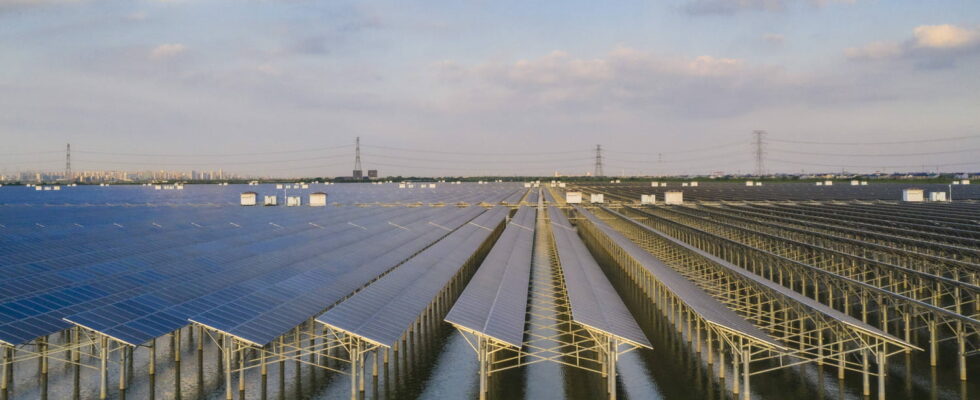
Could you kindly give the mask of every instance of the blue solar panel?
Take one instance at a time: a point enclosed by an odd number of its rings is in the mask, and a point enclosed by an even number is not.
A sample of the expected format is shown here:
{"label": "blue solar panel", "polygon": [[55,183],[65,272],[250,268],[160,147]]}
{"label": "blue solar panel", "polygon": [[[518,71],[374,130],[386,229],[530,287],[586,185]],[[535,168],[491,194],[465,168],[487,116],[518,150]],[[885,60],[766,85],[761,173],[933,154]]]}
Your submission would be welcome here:
{"label": "blue solar panel", "polygon": [[585,245],[560,209],[551,205],[548,209],[549,218],[554,227],[553,232],[557,252],[566,286],[566,290],[573,321],[610,334],[647,348],[652,347],[649,341]]}
{"label": "blue solar panel", "polygon": [[[293,218],[284,218],[279,222],[294,221],[295,227],[281,230],[268,229],[244,231],[236,228],[222,229],[217,237],[213,231],[202,230],[199,235],[188,235],[186,244],[178,247],[86,265],[74,266],[65,270],[25,277],[14,283],[33,282],[32,285],[13,286],[3,301],[27,315],[19,319],[0,323],[0,339],[12,343],[21,343],[65,329],[71,325],[61,320],[65,316],[124,300],[141,294],[158,284],[196,278],[203,271],[211,270],[224,263],[228,263],[249,256],[248,245],[288,233],[316,229],[308,224],[310,217],[298,215]],[[38,299],[57,298],[68,302],[52,309],[44,309],[35,304]],[[76,272],[77,280],[55,279],[53,273]],[[313,221],[322,221],[323,213]],[[210,239],[204,242],[194,243],[204,238]],[[6,335],[8,331],[18,334]]]}
{"label": "blue solar panel", "polygon": [[751,323],[729,309],[723,304],[706,293],[686,278],[646,251],[582,207],[575,206],[576,211],[584,217],[606,236],[616,244],[643,268],[675,294],[680,300],[708,322],[773,345],[779,347],[783,347],[780,343]]}
{"label": "blue solar panel", "polygon": [[[339,221],[319,229],[309,229],[298,235],[284,237],[295,245],[289,246],[281,240],[271,240],[259,243],[252,249],[260,252],[254,256],[210,269],[205,273],[156,285],[146,293],[113,305],[66,317],[68,320],[133,344],[139,344],[182,327],[190,316],[213,308],[217,299],[226,302],[238,298],[257,289],[306,271],[338,254],[348,251],[361,241],[399,229],[389,223],[405,224],[414,219],[424,218],[428,212],[411,212],[404,209],[386,209],[351,221],[366,228],[361,229],[347,223]],[[152,304],[134,315],[119,313],[116,308],[132,309],[142,304]],[[139,326],[153,324],[152,329]]]}
{"label": "blue solar panel", "polygon": [[463,266],[491,236],[493,232],[504,220],[509,210],[502,207],[498,207],[481,215],[408,261],[355,295],[336,306],[317,318],[318,322],[343,330],[384,346],[393,346]]}
{"label": "blue solar panel", "polygon": [[255,344],[264,345],[336,303],[446,235],[452,230],[464,224],[484,210],[478,207],[469,207],[465,209],[441,208],[438,214],[426,221],[411,224],[383,240],[364,242],[359,246],[306,272],[256,292],[234,302],[191,317],[192,321],[223,331]]}
{"label": "blue solar panel", "polygon": [[529,286],[532,251],[533,247],[536,211],[533,207],[521,207],[515,215],[445,318],[447,322],[491,337],[519,348],[522,346]]}

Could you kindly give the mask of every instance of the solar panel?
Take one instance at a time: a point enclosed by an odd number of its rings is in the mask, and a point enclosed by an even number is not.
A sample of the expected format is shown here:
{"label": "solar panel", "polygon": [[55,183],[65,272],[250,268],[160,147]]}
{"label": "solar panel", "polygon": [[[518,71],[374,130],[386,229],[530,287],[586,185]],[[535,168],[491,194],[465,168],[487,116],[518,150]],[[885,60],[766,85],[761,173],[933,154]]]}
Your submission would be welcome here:
{"label": "solar panel", "polygon": [[644,347],[652,348],[650,343],[623,302],[565,216],[557,207],[550,206],[547,211],[554,228],[552,230],[565,284],[573,321],[604,332]]}
{"label": "solar panel", "polygon": [[0,191],[0,205],[82,205],[87,206],[124,205],[155,206],[199,205],[238,205],[241,193],[245,191],[256,192],[259,198],[268,195],[277,195],[281,198],[285,194],[305,197],[314,192],[326,191],[329,203],[351,204],[366,203],[429,203],[442,202],[446,203],[463,202],[474,204],[482,202],[498,203],[512,197],[519,190],[523,191],[521,183],[510,182],[484,184],[468,183],[457,185],[446,183],[437,183],[435,188],[422,188],[417,183],[414,188],[397,189],[397,183],[374,184],[348,183],[328,186],[321,184],[308,184],[306,188],[277,189],[276,184],[244,185],[230,185],[226,186],[189,184],[184,186],[185,190],[156,190],[152,187],[123,185],[108,187],[86,186],[71,187],[64,190],[39,192],[27,187],[3,187]]}
{"label": "solar panel", "polygon": [[503,207],[497,207],[477,217],[358,293],[334,307],[317,318],[318,322],[353,334],[384,346],[392,347],[403,334],[458,272],[503,221],[509,210]]}
{"label": "solar panel", "polygon": [[438,215],[427,222],[414,224],[383,241],[363,243],[357,248],[304,273],[280,282],[232,302],[203,313],[192,316],[190,320],[224,332],[258,345],[266,344],[363,287],[379,276],[398,265],[481,213],[484,209],[476,206],[463,209],[451,208],[441,208]]}
{"label": "solar panel", "polygon": [[536,217],[536,209],[532,207],[520,207],[445,318],[447,322],[491,337],[519,348],[522,346],[526,312]]}
{"label": "solar panel", "polygon": [[878,336],[886,336],[895,341],[905,342],[871,325],[820,303],[810,298],[749,271],[738,267],[720,258],[703,251],[695,247],[667,235],[653,228],[637,224],[636,226],[653,233],[677,245],[697,254],[726,269],[742,277],[768,289],[783,297],[787,298],[815,312],[820,313],[847,324],[866,331]]}
{"label": "solar panel", "polygon": [[[146,254],[133,254],[123,258],[77,266],[24,278],[20,282],[32,281],[18,292],[19,297],[8,297],[0,305],[0,309],[17,310],[0,316],[0,340],[18,344],[71,327],[61,318],[138,296],[157,285],[200,278],[202,273],[262,252],[268,244],[262,242],[287,235],[315,229],[307,221],[316,216],[299,216],[294,219],[284,218],[282,224],[297,225],[283,230],[269,229],[255,230],[244,233],[239,229],[223,229],[218,236],[207,236],[208,240],[196,243],[202,236],[188,236],[191,243]],[[325,224],[327,212],[312,220]],[[357,211],[364,214],[370,211]]]}
{"label": "solar panel", "polygon": [[[132,344],[140,344],[185,326],[189,317],[212,308],[217,301],[227,302],[241,297],[250,292],[307,271],[317,265],[352,249],[367,239],[384,239],[385,234],[401,229],[396,226],[427,217],[431,210],[410,211],[406,209],[387,209],[352,221],[366,228],[362,229],[340,221],[322,226],[322,229],[311,229],[298,236],[288,236],[288,242],[296,242],[294,246],[264,242],[260,244],[268,251],[193,276],[156,285],[139,296],[93,310],[69,316],[65,319]],[[131,309],[144,304],[153,305],[134,316],[117,313],[117,308]]]}
{"label": "solar panel", "polygon": [[640,247],[585,209],[579,206],[575,206],[576,211],[587,219],[634,260],[677,296],[680,300],[708,322],[712,323],[777,347],[783,347],[780,343],[706,293],[686,278]]}
{"label": "solar panel", "polygon": [[527,203],[532,204],[536,204],[538,201],[540,190],[539,188],[532,188],[528,194],[525,200]]}

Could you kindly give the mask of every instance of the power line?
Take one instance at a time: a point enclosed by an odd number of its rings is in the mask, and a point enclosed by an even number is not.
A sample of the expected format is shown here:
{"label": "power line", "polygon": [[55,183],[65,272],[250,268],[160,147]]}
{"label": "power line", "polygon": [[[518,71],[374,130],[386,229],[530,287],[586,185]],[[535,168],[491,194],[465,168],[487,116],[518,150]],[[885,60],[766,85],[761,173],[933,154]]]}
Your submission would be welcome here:
{"label": "power line", "polygon": [[669,160],[670,159],[665,160],[662,155],[658,156],[657,160],[642,160],[628,159],[614,158],[610,159],[607,155],[604,159],[611,160],[615,162],[661,164],[668,164],[683,163],[696,162],[710,160],[715,160],[721,158],[740,156],[745,154],[741,152],[725,152],[727,153],[717,154],[701,157],[688,158]]}
{"label": "power line", "polygon": [[980,138],[980,135],[967,135],[963,136],[939,138],[922,139],[898,141],[870,142],[836,142],[804,141],[781,139],[768,139],[773,142],[801,144],[826,145],[888,145],[903,144],[926,143],[961,140],[976,138]]}
{"label": "power line", "polygon": [[153,153],[137,153],[109,152],[76,150],[76,153],[100,155],[125,156],[154,157],[222,157],[245,156],[258,156],[270,154],[283,154],[302,153],[317,152],[327,150],[339,149],[352,147],[354,145],[345,145],[324,147],[304,149],[273,151],[268,151],[249,153],[226,153],[204,154],[175,154]]}
{"label": "power line", "polygon": [[0,153],[0,156],[13,156],[30,155],[53,154],[57,153],[61,154],[61,150],[58,150],[54,151],[47,151],[25,152],[16,152]]}
{"label": "power line", "polygon": [[[388,159],[392,159],[427,162],[448,163],[473,164],[500,164],[502,160],[475,160],[471,159],[461,160],[434,158],[424,158],[397,156],[384,154],[366,153],[362,153],[366,156],[371,156],[375,158]],[[508,160],[505,162],[515,164],[544,164],[557,162],[582,161],[589,163],[594,160],[590,157],[584,158],[545,159],[538,159],[534,158],[525,160],[517,160],[519,161]]]}
{"label": "power line", "polygon": [[390,150],[414,152],[424,153],[439,154],[464,155],[502,156],[523,156],[546,155],[563,154],[586,153],[590,153],[591,150],[558,151],[546,152],[505,152],[501,153],[489,152],[471,152],[449,151],[430,150],[426,149],[410,148],[397,147],[374,145],[366,145],[365,148],[372,148]]}
{"label": "power line", "polygon": [[[725,143],[717,145],[703,147],[699,148],[681,149],[682,150],[669,149],[669,154],[700,153],[720,149],[730,149],[734,146],[743,146],[747,144],[744,140],[742,141],[737,141]],[[608,148],[604,150],[609,153],[611,153],[641,155],[655,156],[661,153],[628,151],[622,151]]]}
{"label": "power line", "polygon": [[[910,168],[921,168],[923,164],[913,165],[849,165],[835,164],[813,163],[775,159],[769,159],[772,161],[788,164],[797,165],[814,166],[818,166],[836,168],[876,168],[887,169]],[[969,165],[980,165],[980,161],[972,161],[968,162],[951,163],[941,164],[927,164],[928,166],[935,167],[943,167]]]}
{"label": "power line", "polygon": [[144,165],[163,166],[202,167],[210,165],[213,166],[238,165],[267,164],[284,163],[322,160],[334,157],[341,157],[341,155],[335,155],[333,156],[323,156],[303,158],[268,160],[229,161],[212,161],[190,162],[164,162],[142,161],[126,161],[104,160],[88,160],[90,159],[75,160],[78,162],[93,164],[128,165]]}
{"label": "power line", "polygon": [[856,153],[831,153],[809,152],[803,152],[791,150],[775,149],[776,152],[790,154],[838,157],[888,157],[911,156],[917,156],[940,155],[976,152],[980,152],[980,148],[970,148],[972,149],[954,150],[949,151],[927,152],[903,153],[858,154]]}

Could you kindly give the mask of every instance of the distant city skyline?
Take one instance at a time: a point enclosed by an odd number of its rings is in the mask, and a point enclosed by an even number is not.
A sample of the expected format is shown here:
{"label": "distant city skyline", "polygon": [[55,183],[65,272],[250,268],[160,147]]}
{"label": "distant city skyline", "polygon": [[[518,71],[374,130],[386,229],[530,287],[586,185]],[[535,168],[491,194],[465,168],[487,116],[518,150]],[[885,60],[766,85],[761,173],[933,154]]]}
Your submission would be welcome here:
{"label": "distant city skyline", "polygon": [[378,169],[383,176],[500,175],[580,175],[593,171],[594,145],[603,145],[606,175],[749,173],[755,171],[752,131],[767,130],[766,172],[980,171],[980,1],[766,0],[696,0],[534,3],[509,1],[483,3],[358,1],[318,2],[305,0],[256,2],[242,8],[237,0],[13,0],[0,5],[0,176],[23,171],[57,171],[64,168],[64,144],[72,143],[74,171],[225,170],[248,176],[348,176],[352,174],[354,137],[361,136],[363,170]]}

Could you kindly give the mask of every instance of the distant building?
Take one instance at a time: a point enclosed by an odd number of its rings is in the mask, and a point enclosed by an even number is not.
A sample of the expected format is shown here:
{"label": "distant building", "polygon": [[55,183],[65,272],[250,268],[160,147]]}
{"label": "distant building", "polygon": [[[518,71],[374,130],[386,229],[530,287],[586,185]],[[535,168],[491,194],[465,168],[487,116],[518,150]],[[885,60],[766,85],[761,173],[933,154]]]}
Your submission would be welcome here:
{"label": "distant building", "polygon": [[361,170],[353,170],[352,177],[355,179],[359,179],[363,178],[363,171]]}
{"label": "distant building", "polygon": [[374,178],[378,178],[378,170],[368,170],[368,177],[374,179]]}

